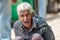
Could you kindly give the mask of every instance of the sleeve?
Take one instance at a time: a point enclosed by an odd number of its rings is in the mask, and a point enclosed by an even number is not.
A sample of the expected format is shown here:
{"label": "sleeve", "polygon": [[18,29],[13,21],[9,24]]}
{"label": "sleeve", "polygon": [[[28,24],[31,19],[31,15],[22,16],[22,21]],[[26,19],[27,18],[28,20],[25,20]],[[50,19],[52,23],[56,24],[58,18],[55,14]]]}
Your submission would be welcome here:
{"label": "sleeve", "polygon": [[52,29],[51,31],[51,27],[46,23],[48,22],[44,21],[46,20],[40,17],[38,20],[38,24],[40,29],[41,27],[40,32],[41,32],[44,39],[45,40],[55,40],[55,39]]}
{"label": "sleeve", "polygon": [[47,26],[42,28],[42,33],[44,34],[42,34],[45,40],[55,40],[55,38],[53,32],[50,27]]}

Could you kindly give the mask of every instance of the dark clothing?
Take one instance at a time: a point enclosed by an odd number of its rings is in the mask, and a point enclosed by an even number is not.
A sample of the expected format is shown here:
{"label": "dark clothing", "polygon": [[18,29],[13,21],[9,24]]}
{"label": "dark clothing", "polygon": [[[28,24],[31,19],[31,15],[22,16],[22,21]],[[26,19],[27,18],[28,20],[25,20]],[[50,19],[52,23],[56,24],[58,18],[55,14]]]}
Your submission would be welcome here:
{"label": "dark clothing", "polygon": [[44,19],[40,17],[33,17],[33,20],[32,25],[33,25],[31,29],[29,30],[24,27],[19,20],[14,24],[14,29],[16,37],[17,36],[21,36],[25,39],[29,39],[31,35],[35,34],[33,33],[37,33],[41,34],[44,39],[45,40],[55,40],[54,35],[50,27],[46,22],[45,19]]}

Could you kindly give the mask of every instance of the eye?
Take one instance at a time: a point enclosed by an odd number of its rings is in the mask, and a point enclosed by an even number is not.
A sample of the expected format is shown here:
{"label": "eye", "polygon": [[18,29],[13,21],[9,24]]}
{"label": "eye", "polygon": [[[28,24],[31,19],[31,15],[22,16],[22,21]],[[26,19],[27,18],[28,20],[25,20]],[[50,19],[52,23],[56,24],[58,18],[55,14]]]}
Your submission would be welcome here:
{"label": "eye", "polygon": [[20,15],[20,17],[24,17],[24,15]]}
{"label": "eye", "polygon": [[26,14],[26,16],[29,16],[31,14]]}

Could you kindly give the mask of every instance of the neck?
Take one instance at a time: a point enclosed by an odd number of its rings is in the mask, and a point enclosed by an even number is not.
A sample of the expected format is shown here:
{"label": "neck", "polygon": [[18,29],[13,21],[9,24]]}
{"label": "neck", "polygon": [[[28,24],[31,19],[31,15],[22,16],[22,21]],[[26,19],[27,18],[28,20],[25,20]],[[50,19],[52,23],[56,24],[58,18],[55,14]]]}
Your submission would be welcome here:
{"label": "neck", "polygon": [[27,27],[28,30],[32,28],[32,24],[31,26]]}

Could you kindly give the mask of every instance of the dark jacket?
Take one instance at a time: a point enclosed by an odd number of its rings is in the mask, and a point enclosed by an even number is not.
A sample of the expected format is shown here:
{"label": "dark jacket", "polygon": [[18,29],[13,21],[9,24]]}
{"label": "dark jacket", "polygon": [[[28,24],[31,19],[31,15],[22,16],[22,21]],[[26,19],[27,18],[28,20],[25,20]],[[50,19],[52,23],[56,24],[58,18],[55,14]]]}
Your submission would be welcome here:
{"label": "dark jacket", "polygon": [[[33,23],[35,23],[33,26],[32,30],[29,31],[28,30],[25,30],[25,28],[24,29],[22,25],[21,22],[18,21],[14,24],[14,31],[15,31],[15,34],[16,36],[21,36],[24,37],[25,39],[28,39],[32,34],[37,33],[41,34],[43,36],[44,40],[55,40],[55,38],[50,26],[46,23],[45,19],[41,18],[41,17],[33,17]],[[34,26],[34,25],[36,25]],[[36,27],[35,27],[36,26]]]}

